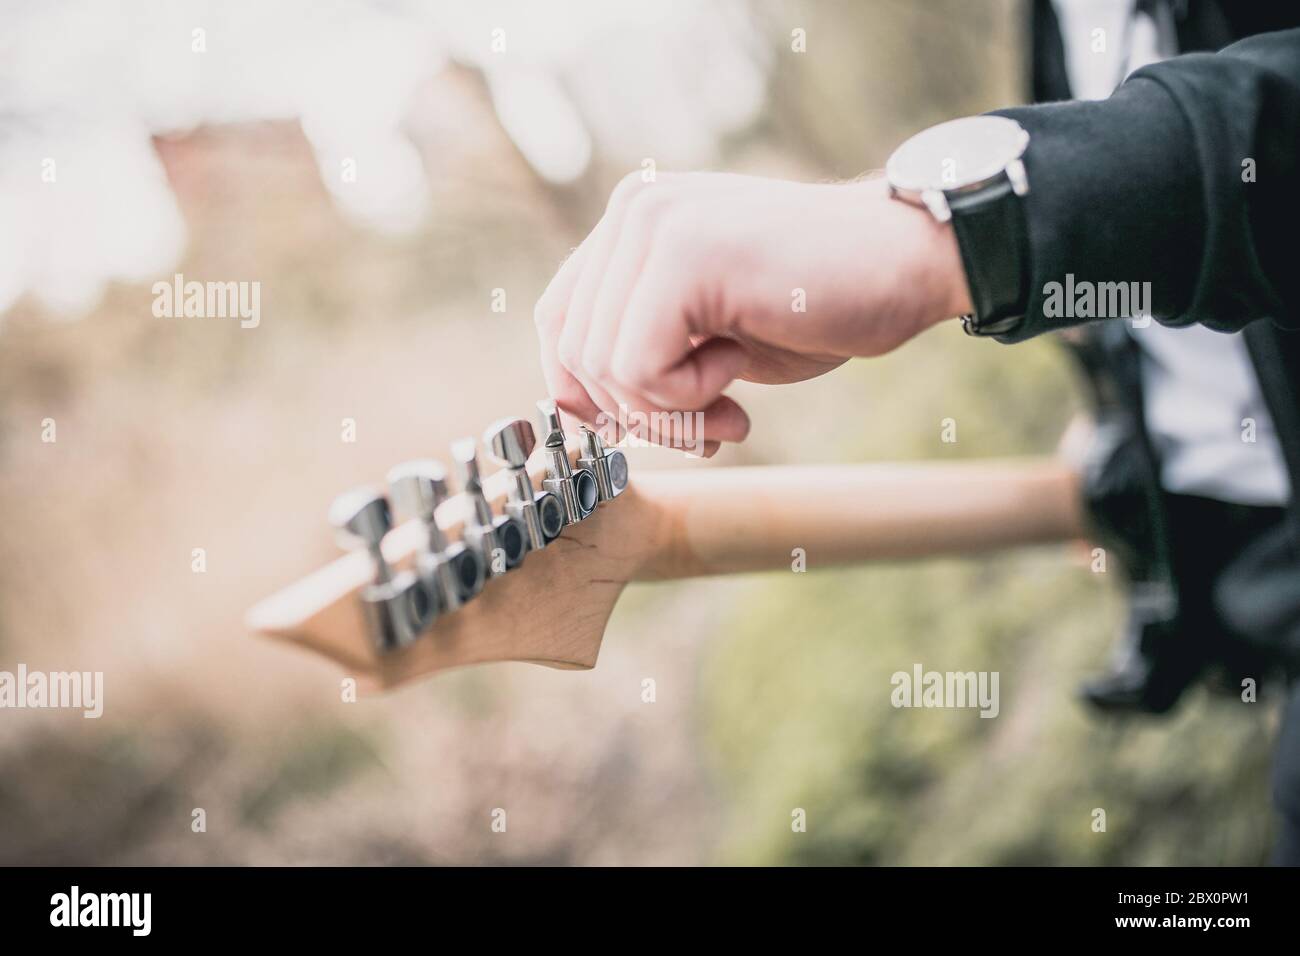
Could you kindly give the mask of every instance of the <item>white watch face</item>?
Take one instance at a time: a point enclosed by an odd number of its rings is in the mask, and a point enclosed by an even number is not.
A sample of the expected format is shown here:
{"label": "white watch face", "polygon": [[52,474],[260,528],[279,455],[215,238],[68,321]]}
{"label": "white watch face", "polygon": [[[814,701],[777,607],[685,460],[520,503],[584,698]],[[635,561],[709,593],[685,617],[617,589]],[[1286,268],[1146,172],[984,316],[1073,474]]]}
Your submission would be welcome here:
{"label": "white watch face", "polygon": [[1028,143],[1028,132],[1013,120],[994,116],[976,116],[949,121],[929,128],[908,139],[893,154],[885,165],[888,182],[898,190],[917,193],[931,190],[952,191],[979,184],[996,176],[1022,155]]}

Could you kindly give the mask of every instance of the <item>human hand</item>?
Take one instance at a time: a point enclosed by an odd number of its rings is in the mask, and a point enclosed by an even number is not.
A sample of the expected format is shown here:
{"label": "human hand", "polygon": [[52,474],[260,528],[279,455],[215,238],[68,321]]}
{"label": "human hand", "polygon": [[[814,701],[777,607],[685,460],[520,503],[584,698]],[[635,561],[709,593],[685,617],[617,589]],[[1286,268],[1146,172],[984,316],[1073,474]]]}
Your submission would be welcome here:
{"label": "human hand", "polygon": [[639,437],[678,447],[690,447],[702,437],[680,427],[684,413],[702,413],[704,454],[711,454],[721,441],[742,441],[749,431],[748,415],[722,391],[735,379],[772,384],[795,382],[821,375],[852,357],[886,353],[937,321],[971,310],[963,269],[951,226],[937,223],[927,211],[890,198],[883,179],[841,184],[806,184],[730,174],[668,174],[646,184],[635,173],[621,182],[596,228],[559,270],[535,308],[544,370],[552,396],[565,411],[588,423],[629,422]]}

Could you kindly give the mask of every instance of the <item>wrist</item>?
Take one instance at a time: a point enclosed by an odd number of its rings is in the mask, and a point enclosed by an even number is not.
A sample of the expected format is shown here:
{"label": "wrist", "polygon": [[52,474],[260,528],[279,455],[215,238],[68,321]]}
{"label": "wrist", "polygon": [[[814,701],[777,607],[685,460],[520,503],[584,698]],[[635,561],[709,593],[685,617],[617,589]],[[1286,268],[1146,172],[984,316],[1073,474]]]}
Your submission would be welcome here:
{"label": "wrist", "polygon": [[935,248],[932,256],[936,271],[934,278],[935,288],[941,290],[937,307],[933,309],[928,325],[933,325],[943,320],[969,314],[974,311],[972,297],[954,228],[951,222],[938,223],[931,220],[936,227]]}
{"label": "wrist", "polygon": [[886,220],[894,235],[885,236],[888,241],[895,242],[904,259],[899,279],[907,285],[911,307],[907,310],[918,332],[945,320],[968,314],[973,310],[971,294],[956,234],[951,222],[939,222],[924,208],[890,196],[887,184],[881,179],[872,182],[890,215]]}
{"label": "wrist", "polygon": [[[942,313],[962,315],[966,333],[982,336],[1003,336],[1023,323],[1029,251],[1023,198],[1030,190],[1023,158],[1029,144],[1029,133],[1015,121],[1001,116],[984,115],[956,119],[924,129],[904,142],[891,154],[886,167],[891,196],[926,210],[940,228],[933,241],[934,280],[942,291]],[[926,317],[933,323],[937,311]]]}

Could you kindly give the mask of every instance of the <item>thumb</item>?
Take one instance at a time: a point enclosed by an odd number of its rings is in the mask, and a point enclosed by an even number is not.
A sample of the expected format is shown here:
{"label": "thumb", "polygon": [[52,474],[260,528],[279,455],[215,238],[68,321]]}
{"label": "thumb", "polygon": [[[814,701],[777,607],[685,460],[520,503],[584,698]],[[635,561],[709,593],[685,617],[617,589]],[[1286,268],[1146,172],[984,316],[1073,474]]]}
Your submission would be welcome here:
{"label": "thumb", "polygon": [[734,340],[723,338],[711,338],[696,346],[674,365],[661,373],[644,391],[647,397],[666,408],[687,411],[703,410],[713,403],[728,385],[740,376],[748,360],[745,348]]}

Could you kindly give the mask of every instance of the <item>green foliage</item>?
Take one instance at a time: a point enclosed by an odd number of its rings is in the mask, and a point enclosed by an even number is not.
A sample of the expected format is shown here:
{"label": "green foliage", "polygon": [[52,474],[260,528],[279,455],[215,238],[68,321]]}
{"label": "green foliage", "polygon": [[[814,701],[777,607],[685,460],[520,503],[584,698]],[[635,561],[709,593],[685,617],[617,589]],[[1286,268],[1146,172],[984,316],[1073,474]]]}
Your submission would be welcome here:
{"label": "green foliage", "polygon": [[[1085,712],[1072,693],[1076,681],[1099,665],[1120,611],[1117,597],[1051,549],[991,560],[768,577],[755,583],[752,603],[733,620],[706,663],[706,724],[731,811],[720,857],[728,863],[909,864],[1255,864],[1266,859],[1268,836],[1266,705],[1213,700],[1200,693],[1173,718],[1108,723]],[[999,670],[1000,715],[983,720],[975,710],[896,709],[890,704],[891,673],[911,670],[915,662],[930,670]],[[807,833],[791,832],[791,811],[798,806],[807,812]],[[1107,832],[1093,832],[1093,808],[1106,810]]]}

